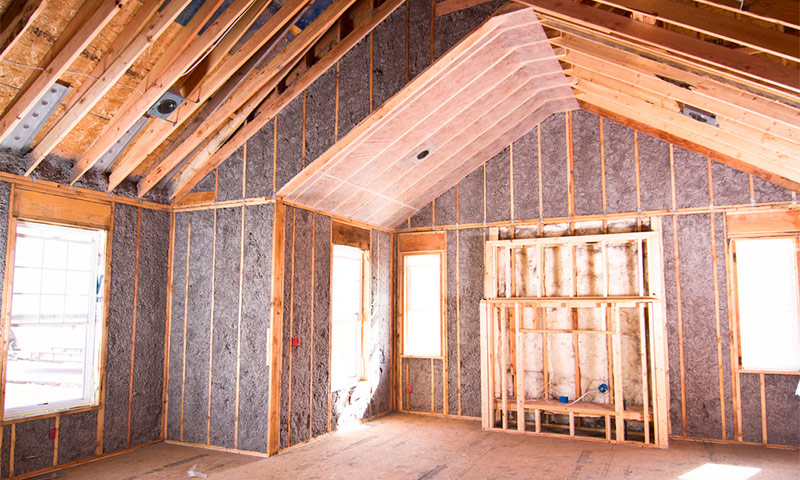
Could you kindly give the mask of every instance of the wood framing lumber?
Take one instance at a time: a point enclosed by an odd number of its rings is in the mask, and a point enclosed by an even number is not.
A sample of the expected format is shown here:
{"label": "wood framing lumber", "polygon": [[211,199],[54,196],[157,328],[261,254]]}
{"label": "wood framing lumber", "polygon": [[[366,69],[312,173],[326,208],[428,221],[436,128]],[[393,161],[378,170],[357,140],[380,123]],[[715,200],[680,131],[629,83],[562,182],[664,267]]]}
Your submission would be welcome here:
{"label": "wood framing lumber", "polygon": [[567,49],[563,60],[573,66],[568,70],[574,73],[574,67],[580,67],[662,93],[669,97],[743,123],[769,134],[779,136],[791,141],[800,143],[800,110],[772,100],[747,93],[723,83],[689,72],[619,49],[569,34],[565,34],[551,42]]}
{"label": "wood framing lumber", "polygon": [[[711,141],[696,135],[693,129],[686,127],[674,127],[670,124],[663,122],[657,126],[653,125],[651,121],[646,119],[632,110],[623,111],[618,105],[597,95],[588,96],[579,94],[578,99],[579,103],[583,109],[678,146],[690,150],[724,164],[753,175],[785,188],[795,191],[800,191],[800,181],[785,174],[773,172],[772,167],[767,167],[749,162],[741,158],[738,152],[731,150],[726,152],[720,150],[718,145],[711,146]],[[654,110],[658,108],[639,104],[642,108]],[[650,115],[661,115],[657,112],[651,112]]]}
{"label": "wood framing lumber", "polygon": [[6,54],[10,51],[19,40],[26,30],[42,11],[47,2],[43,0],[13,0],[2,13],[2,19],[0,22],[0,59],[4,58]]}
{"label": "wood framing lumber", "polygon": [[642,13],[656,20],[752,48],[794,61],[800,60],[800,42],[797,37],[775,29],[761,26],[741,17],[721,15],[713,10],[689,5],[670,0],[596,0],[600,3],[634,13]]}
{"label": "wood framing lumber", "polygon": [[795,95],[800,92],[800,79],[796,70],[761,58],[667,30],[615,14],[567,0],[519,0],[519,2],[529,6],[541,15],[607,36],[607,37],[632,43],[636,46],[655,50],[665,57],[696,65],[707,65],[714,70],[736,78],[747,79],[758,85],[768,86],[784,94]]}
{"label": "wood framing lumber", "polygon": [[208,171],[212,170],[226,159],[273,118],[283,108],[315,81],[320,76],[332,66],[354,46],[402,4],[402,0],[388,0],[378,8],[366,19],[304,73],[279,96],[262,104],[253,113],[254,118],[236,132],[226,144],[212,155],[201,165],[197,165],[193,172],[182,175],[175,183],[175,188],[171,193],[171,198],[178,199],[190,190]]}
{"label": "wood framing lumber", "polygon": [[[150,172],[146,178],[148,182],[156,183],[212,134],[227,124],[238,127],[279,82],[281,72],[292,64],[312,46],[315,41],[336,22],[356,0],[337,0],[327,8],[283,50],[262,69],[253,72],[209,118],[169,155],[159,163],[165,167]],[[231,131],[236,128],[227,127]]]}
{"label": "wood framing lumber", "polygon": [[286,210],[283,202],[277,201],[274,208],[273,232],[272,273],[271,281],[272,285],[271,332],[271,356],[269,365],[270,375],[270,381],[268,411],[268,425],[267,454],[272,455],[277,453],[280,447],[281,380],[282,369],[284,317],[283,313],[284,305],[284,287],[285,221]]}
{"label": "wood framing lumber", "polygon": [[[140,82],[139,88],[144,91],[142,95],[129,97],[87,152],[95,151],[105,146],[110,140],[112,144],[133,126],[136,122],[184,73],[209,48],[222,36],[249,6],[244,2],[234,2],[227,8],[208,27],[204,27],[223,1],[215,0],[203,4],[172,45],[173,49],[164,54],[147,76]],[[76,181],[95,164],[90,162],[95,156],[84,154],[72,171],[71,184]],[[118,185],[109,185],[109,191]],[[204,29],[199,36],[196,34]],[[99,143],[98,148],[93,146]]]}
{"label": "wood framing lumber", "polygon": [[[191,101],[184,102],[169,116],[176,121],[154,121],[142,132],[137,137],[118,160],[109,180],[112,183],[119,183],[127,176],[122,173],[132,171],[152,152],[189,118],[227,81],[246,64],[253,54],[273,40],[275,36],[305,8],[310,0],[290,0],[259,29],[258,34],[252,36],[245,44],[219,64],[216,69],[204,77],[201,83],[185,94]],[[97,141],[83,156],[83,160],[95,163],[116,140],[100,146]]]}
{"label": "wood framing lumber", "polygon": [[30,110],[34,104],[66,70],[95,37],[114,17],[129,0],[87,0],[78,11],[39,65],[43,69],[34,71],[5,110],[0,118],[0,142],[7,136]]}
{"label": "wood framing lumber", "polygon": [[215,67],[221,63],[235,45],[250,28],[273,0],[253,0],[235,23],[199,62],[192,67],[192,71],[187,73],[180,83],[181,94],[188,94],[201,83],[204,77],[213,71]]}

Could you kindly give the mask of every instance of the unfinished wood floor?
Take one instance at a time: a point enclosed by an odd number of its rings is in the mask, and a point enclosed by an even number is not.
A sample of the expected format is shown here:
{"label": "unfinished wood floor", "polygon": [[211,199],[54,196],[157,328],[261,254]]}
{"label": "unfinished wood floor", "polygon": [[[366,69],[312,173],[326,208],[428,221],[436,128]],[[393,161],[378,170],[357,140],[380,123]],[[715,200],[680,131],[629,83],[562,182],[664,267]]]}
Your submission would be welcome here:
{"label": "unfinished wood floor", "polygon": [[499,479],[503,478],[656,479],[666,478],[743,480],[748,479],[800,479],[800,452],[796,450],[769,449],[761,447],[714,444],[672,440],[669,451],[631,446],[546,438],[480,431],[480,422],[402,414],[393,414],[364,425],[359,429],[327,436],[269,459],[171,444],[158,444],[61,471],[41,478],[122,480],[157,479],[185,479],[190,468],[197,464],[196,471],[207,474],[209,479],[263,479],[267,478],[302,479]]}

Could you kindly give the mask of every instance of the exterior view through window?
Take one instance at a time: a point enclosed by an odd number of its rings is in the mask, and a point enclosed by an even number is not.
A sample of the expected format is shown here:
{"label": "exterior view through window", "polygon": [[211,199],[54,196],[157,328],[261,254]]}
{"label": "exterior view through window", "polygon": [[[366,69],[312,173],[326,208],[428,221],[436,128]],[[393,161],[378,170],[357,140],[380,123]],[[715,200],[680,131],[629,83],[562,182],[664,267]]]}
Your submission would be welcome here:
{"label": "exterior view through window", "polygon": [[340,245],[333,245],[332,287],[331,382],[332,389],[336,390],[350,386],[362,379],[364,370],[362,341],[363,333],[364,287],[363,281],[365,264],[364,260],[365,252],[355,247]]}
{"label": "exterior view through window", "polygon": [[797,255],[798,241],[796,237],[737,239],[735,243],[736,273],[741,355],[741,366],[747,370],[770,370],[793,371],[800,370],[800,314],[798,308],[798,272]]}
{"label": "exterior view through window", "polygon": [[441,292],[441,256],[438,252],[434,254],[410,254],[404,256],[404,298],[405,306],[404,345],[403,354],[407,356],[432,357],[438,357],[442,355],[442,315]]}
{"label": "exterior view through window", "polygon": [[99,345],[102,329],[102,304],[105,231],[58,226],[17,221],[13,271],[10,323],[7,327],[9,340],[6,367],[4,417],[11,418],[60,410],[96,403],[99,384]]}

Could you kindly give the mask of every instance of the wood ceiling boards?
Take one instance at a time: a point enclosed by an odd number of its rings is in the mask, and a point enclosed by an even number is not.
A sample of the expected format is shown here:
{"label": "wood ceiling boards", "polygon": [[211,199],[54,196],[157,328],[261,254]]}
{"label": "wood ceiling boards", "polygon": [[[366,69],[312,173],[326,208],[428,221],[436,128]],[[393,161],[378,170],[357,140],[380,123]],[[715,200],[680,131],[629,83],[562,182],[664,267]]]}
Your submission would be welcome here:
{"label": "wood ceiling boards", "polygon": [[576,109],[578,105],[556,56],[534,11],[511,7],[503,9],[459,43],[316,160],[277,193],[288,202],[386,228],[392,228],[444,192],[551,114]]}

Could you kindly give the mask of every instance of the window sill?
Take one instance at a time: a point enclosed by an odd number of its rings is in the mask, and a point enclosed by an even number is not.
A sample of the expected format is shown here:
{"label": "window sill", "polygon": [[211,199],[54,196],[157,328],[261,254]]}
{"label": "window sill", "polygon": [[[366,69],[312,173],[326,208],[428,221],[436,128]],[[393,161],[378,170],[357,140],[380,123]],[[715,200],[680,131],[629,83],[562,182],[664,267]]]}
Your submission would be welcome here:
{"label": "window sill", "polygon": [[0,421],[0,425],[5,425],[31,421],[54,417],[81,413],[100,409],[101,405],[96,405],[80,406],[60,409],[48,412],[42,413],[21,414],[17,416],[6,418]]}

